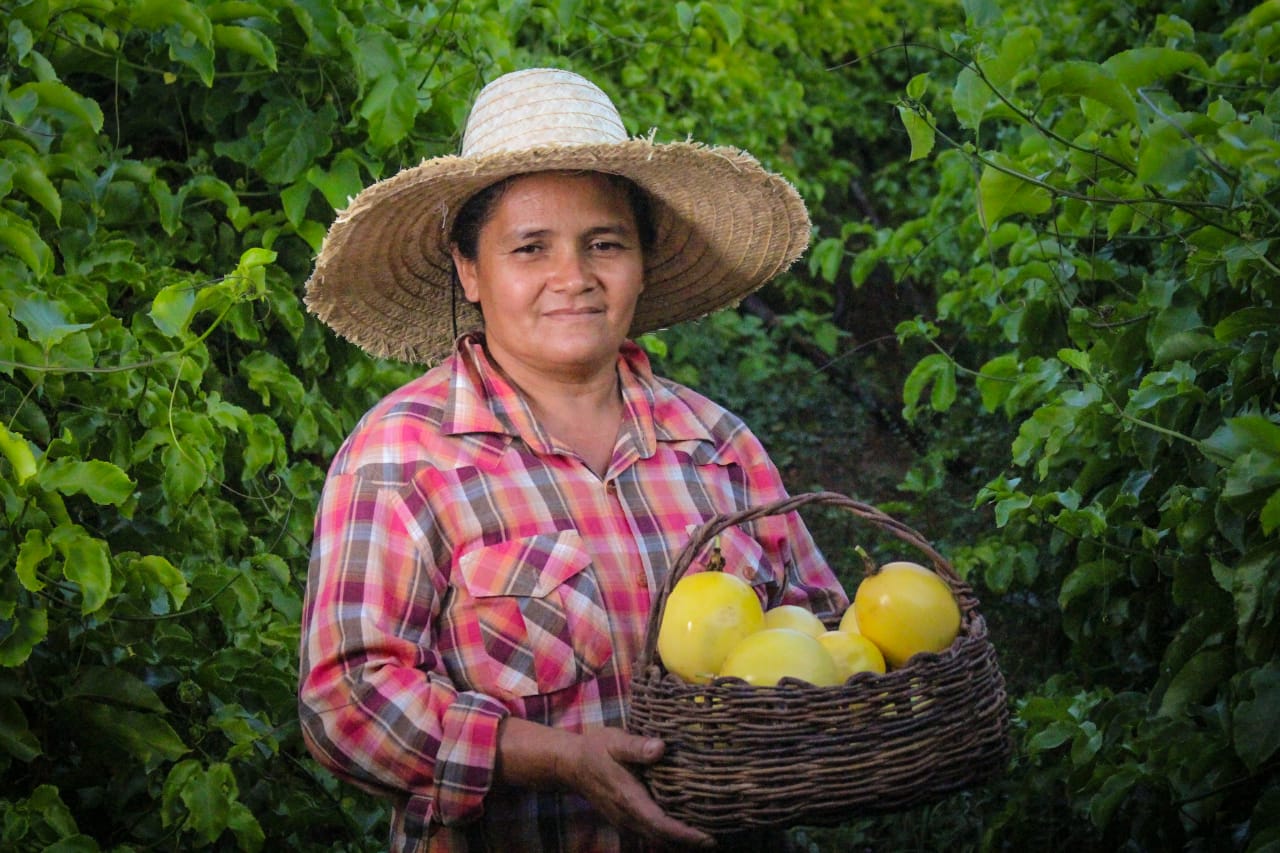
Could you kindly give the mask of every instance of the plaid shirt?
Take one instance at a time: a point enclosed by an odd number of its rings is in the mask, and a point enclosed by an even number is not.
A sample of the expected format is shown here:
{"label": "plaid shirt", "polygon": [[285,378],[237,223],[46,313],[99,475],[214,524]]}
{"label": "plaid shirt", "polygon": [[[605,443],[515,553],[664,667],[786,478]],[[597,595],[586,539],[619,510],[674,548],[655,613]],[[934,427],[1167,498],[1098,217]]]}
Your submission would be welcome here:
{"label": "plaid shirt", "polygon": [[[318,510],[302,630],[300,714],[312,754],[337,775],[394,801],[391,851],[569,850],[608,851],[639,848],[635,839],[622,838],[576,794],[506,788],[494,776],[499,723],[509,714],[576,731],[591,726],[622,726],[633,663],[642,647],[651,598],[694,525],[720,514],[778,499],[785,494],[778,472],[742,421],[689,389],[655,377],[642,350],[627,342],[617,363],[626,414],[604,478],[547,435],[520,394],[488,363],[478,335],[464,337],[453,358],[383,399],[360,423],[333,461]],[[794,513],[728,529],[720,538],[727,567],[751,580],[767,605],[799,602],[824,615],[839,613],[848,599]]]}

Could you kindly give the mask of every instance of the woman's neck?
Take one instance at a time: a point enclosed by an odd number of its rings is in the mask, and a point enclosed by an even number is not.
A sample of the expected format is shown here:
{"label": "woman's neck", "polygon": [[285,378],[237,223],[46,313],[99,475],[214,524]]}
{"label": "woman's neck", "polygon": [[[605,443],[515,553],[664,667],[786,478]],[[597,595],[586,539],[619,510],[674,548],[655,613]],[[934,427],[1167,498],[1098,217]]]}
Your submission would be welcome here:
{"label": "woman's neck", "polygon": [[582,373],[565,372],[553,375],[537,370],[521,369],[524,365],[513,365],[514,370],[494,359],[490,358],[508,380],[520,390],[527,400],[535,418],[554,440],[576,452],[598,476],[603,476],[607,469],[622,421],[624,409],[616,363],[609,364],[608,368]]}

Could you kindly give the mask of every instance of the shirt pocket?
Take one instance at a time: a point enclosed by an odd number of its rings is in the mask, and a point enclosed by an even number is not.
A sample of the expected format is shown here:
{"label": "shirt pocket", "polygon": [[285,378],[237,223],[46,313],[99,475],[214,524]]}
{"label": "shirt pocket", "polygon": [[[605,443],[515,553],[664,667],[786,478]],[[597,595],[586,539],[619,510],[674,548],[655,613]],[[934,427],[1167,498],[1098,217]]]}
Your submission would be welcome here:
{"label": "shirt pocket", "polygon": [[482,667],[484,684],[521,697],[547,694],[595,677],[613,654],[609,621],[592,562],[576,530],[506,541],[480,548],[461,557],[458,567],[466,592],[472,601],[487,659]]}

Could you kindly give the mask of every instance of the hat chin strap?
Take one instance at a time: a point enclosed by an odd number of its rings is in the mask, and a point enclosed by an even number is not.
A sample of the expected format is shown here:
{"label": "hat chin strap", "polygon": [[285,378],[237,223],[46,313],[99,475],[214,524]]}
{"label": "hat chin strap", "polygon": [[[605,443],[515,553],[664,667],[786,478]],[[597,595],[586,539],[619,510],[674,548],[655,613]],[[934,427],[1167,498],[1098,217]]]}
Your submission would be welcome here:
{"label": "hat chin strap", "polygon": [[458,330],[456,306],[456,297],[458,286],[456,281],[457,275],[456,271],[450,276],[450,315],[452,330],[452,339],[456,341],[458,337]]}

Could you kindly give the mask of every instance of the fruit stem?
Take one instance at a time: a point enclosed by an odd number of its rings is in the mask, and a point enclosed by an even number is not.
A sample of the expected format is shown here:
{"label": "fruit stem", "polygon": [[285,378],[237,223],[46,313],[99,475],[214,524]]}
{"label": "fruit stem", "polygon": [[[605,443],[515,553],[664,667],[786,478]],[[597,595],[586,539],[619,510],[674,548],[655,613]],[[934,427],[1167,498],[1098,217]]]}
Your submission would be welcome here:
{"label": "fruit stem", "polygon": [[861,557],[863,564],[864,572],[866,576],[871,576],[877,574],[877,567],[875,562],[860,543],[854,547],[855,552]]}
{"label": "fruit stem", "polygon": [[725,561],[720,546],[720,537],[717,533],[713,540],[706,570],[709,571],[723,571],[725,565]]}

